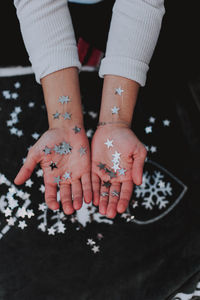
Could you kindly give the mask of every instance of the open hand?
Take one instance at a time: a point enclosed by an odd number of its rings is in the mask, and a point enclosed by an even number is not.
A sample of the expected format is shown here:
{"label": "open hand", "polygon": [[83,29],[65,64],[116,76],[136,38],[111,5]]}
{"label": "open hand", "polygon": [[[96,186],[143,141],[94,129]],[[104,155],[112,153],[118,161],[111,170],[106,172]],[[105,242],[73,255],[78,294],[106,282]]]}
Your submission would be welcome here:
{"label": "open hand", "polygon": [[106,125],[102,126],[99,126],[93,137],[92,144],[92,176],[93,198],[93,205],[99,205],[99,212],[107,217],[114,218],[117,212],[122,213],[127,209],[133,190],[134,184],[138,185],[142,184],[143,167],[147,153],[145,146],[141,143],[132,130],[122,125]]}
{"label": "open hand", "polygon": [[90,203],[92,199],[92,192],[90,174],[90,151],[87,137],[83,128],[79,131],[71,128],[60,128],[50,129],[42,135],[33,147],[29,151],[25,162],[14,180],[15,184],[23,184],[31,175],[37,163],[40,163],[42,169],[43,169],[45,189],[45,200],[48,207],[54,210],[59,208],[59,204],[57,201],[57,187],[59,184],[60,190],[60,196],[63,209],[66,214],[72,214],[76,210],[80,209],[82,205],[83,197],[86,203]]}

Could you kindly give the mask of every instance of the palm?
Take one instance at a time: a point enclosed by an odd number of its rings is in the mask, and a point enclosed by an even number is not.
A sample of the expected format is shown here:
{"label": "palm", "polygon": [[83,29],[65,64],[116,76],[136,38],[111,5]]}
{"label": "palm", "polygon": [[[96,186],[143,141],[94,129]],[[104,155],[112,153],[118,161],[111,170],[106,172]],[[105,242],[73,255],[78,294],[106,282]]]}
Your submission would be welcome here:
{"label": "palm", "polygon": [[[56,210],[59,206],[56,201],[57,189],[57,183],[60,187],[61,199],[64,211],[68,214],[72,213],[74,209],[79,209],[82,205],[82,191],[84,194],[84,198],[88,204],[91,200],[90,177],[90,154],[88,140],[83,129],[79,133],[75,133],[72,129],[68,130],[64,129],[51,129],[44,133],[35,145],[30,150],[27,160],[27,165],[25,164],[20,171],[16,179],[16,183],[22,183],[32,174],[27,174],[27,170],[35,167],[33,161],[40,164],[43,170],[45,187],[45,199],[49,207]],[[66,149],[62,147],[63,142],[70,147],[66,152]],[[72,205],[72,194],[73,196],[74,208]],[[61,149],[64,149],[64,153],[63,154]]]}
{"label": "palm", "polygon": [[[128,205],[133,189],[133,182],[137,184],[141,184],[142,169],[145,157],[146,157],[146,149],[133,132],[128,127],[106,126],[104,127],[99,127],[93,138],[92,145],[92,176],[94,196],[94,204],[99,206],[100,212],[110,217],[114,217],[117,211],[120,212],[124,212]],[[105,143],[107,140],[112,141],[112,146],[108,147]],[[111,184],[109,188],[105,186],[105,182],[110,182]],[[113,191],[116,191],[119,195],[119,197],[113,195]],[[115,160],[116,155],[120,158]],[[113,172],[115,175],[117,177],[113,177]],[[102,168],[104,164],[106,168]],[[115,155],[116,151],[119,154]],[[105,193],[108,193],[107,197]]]}

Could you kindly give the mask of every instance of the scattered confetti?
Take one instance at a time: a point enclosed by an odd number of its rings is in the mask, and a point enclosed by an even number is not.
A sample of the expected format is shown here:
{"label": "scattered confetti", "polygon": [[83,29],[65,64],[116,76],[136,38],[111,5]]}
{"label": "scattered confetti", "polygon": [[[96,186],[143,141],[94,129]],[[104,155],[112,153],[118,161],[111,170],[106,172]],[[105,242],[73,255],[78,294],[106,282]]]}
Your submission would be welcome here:
{"label": "scattered confetti", "polygon": [[51,160],[51,164],[49,165],[51,168],[52,171],[54,168],[57,168],[57,163],[52,161]]}
{"label": "scattered confetti", "polygon": [[125,90],[121,89],[121,87],[115,89],[115,94],[117,94],[121,96],[124,91]]}
{"label": "scattered confetti", "polygon": [[70,102],[70,98],[67,96],[61,96],[60,98],[59,96],[59,101],[58,102],[62,103],[62,104]]}
{"label": "scattered confetti", "polygon": [[113,140],[109,140],[107,137],[107,141],[104,143],[107,147],[109,150],[112,146],[113,148]]}
{"label": "scattered confetti", "polygon": [[45,145],[45,149],[42,151],[46,154],[45,155],[51,154],[51,149],[46,146]]}
{"label": "scattered confetti", "polygon": [[118,114],[118,112],[120,109],[120,108],[115,106],[111,109],[113,115],[114,114]]}
{"label": "scattered confetti", "polygon": [[75,134],[80,132],[81,130],[82,129],[76,126],[72,129],[74,130]]}
{"label": "scattered confetti", "polygon": [[67,179],[71,179],[71,173],[70,172],[66,172],[63,176],[63,178],[67,180]]}
{"label": "scattered confetti", "polygon": [[147,126],[146,128],[145,126],[145,131],[147,134],[152,132],[152,126]]}
{"label": "scattered confetti", "polygon": [[67,119],[71,120],[71,114],[70,114],[66,112],[62,115],[65,121]]}
{"label": "scattered confetti", "polygon": [[57,112],[53,114],[53,118],[55,119],[59,119],[60,114],[61,113]]}
{"label": "scattered confetti", "polygon": [[81,157],[82,156],[86,154],[86,152],[87,148],[85,147],[84,149],[81,145],[81,148],[77,151],[79,151]]}

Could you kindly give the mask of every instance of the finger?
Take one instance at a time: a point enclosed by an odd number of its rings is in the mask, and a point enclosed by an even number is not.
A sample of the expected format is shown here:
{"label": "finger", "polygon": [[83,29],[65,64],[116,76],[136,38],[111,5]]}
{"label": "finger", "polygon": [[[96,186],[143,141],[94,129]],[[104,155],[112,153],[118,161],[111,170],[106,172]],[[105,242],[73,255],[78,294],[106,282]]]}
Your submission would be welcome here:
{"label": "finger", "polygon": [[24,164],[21,168],[14,180],[14,183],[18,185],[22,184],[28,179],[29,179],[37,163],[37,162],[34,156],[29,152],[29,153],[26,159]]}
{"label": "finger", "polygon": [[132,196],[133,188],[134,185],[132,181],[126,181],[128,182],[123,182],[122,185],[121,189],[120,198],[117,206],[117,210],[119,213],[123,213],[127,208],[128,207],[131,196]]}
{"label": "finger", "polygon": [[64,213],[68,215],[72,214],[74,211],[73,205],[72,202],[71,185],[72,184],[64,183],[63,183],[61,184],[60,185],[60,196],[63,209]]}
{"label": "finger", "polygon": [[98,175],[94,173],[92,173],[92,181],[93,197],[93,204],[97,206],[99,204],[100,196],[100,179]]}
{"label": "finger", "polygon": [[113,183],[110,188],[109,201],[106,213],[109,218],[114,218],[116,216],[117,212],[117,205],[119,198],[121,188],[121,184],[119,183]]}
{"label": "finger", "polygon": [[81,208],[83,202],[83,198],[82,187],[80,180],[79,179],[74,181],[73,181],[71,186],[72,186],[73,203],[73,208],[77,210]]}
{"label": "finger", "polygon": [[106,214],[106,211],[109,198],[109,187],[107,187],[103,186],[103,182],[101,185],[100,192],[99,208],[99,212],[104,215]]}
{"label": "finger", "polygon": [[59,208],[59,203],[57,201],[57,185],[53,183],[49,183],[45,182],[45,200],[47,205],[50,209],[55,210]]}
{"label": "finger", "polygon": [[147,151],[144,146],[141,151],[139,151],[137,155],[134,158],[132,170],[132,176],[133,182],[137,185],[141,185],[142,183],[143,169],[145,160],[147,155]]}
{"label": "finger", "polygon": [[84,200],[86,203],[90,203],[92,200],[92,191],[91,178],[90,173],[87,173],[83,175],[81,179],[83,192]]}

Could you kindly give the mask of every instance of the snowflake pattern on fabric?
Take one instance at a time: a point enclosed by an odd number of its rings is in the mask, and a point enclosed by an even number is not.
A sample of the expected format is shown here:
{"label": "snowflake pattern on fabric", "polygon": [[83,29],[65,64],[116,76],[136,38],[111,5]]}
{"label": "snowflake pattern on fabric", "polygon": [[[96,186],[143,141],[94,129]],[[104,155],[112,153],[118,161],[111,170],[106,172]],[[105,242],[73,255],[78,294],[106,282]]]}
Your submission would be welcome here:
{"label": "snowflake pattern on fabric", "polygon": [[135,192],[137,198],[141,197],[142,195],[143,199],[141,204],[146,208],[144,209],[152,209],[156,205],[160,210],[166,207],[166,206],[169,202],[166,197],[168,195],[172,195],[172,188],[170,182],[165,183],[162,185],[163,181],[161,181],[164,177],[165,176],[158,171],[154,171],[154,173],[152,176],[148,175],[148,171],[143,174],[143,181],[142,185],[136,187]]}

